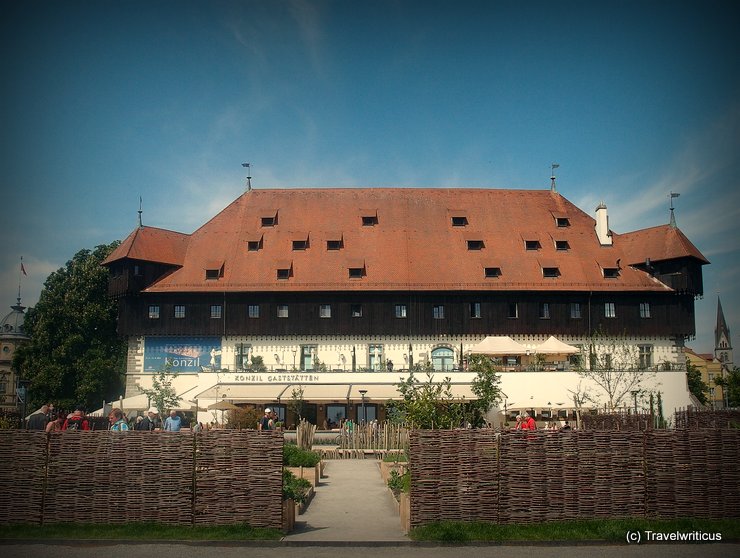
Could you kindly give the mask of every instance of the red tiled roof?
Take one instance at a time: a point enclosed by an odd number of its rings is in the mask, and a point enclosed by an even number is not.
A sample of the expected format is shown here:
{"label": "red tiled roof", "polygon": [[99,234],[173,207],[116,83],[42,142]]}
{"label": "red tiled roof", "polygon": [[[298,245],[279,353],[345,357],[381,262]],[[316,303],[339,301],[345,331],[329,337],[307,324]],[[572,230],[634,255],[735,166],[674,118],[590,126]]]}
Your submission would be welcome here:
{"label": "red tiled roof", "polygon": [[[435,290],[666,291],[671,289],[656,279],[624,263],[641,260],[624,252],[629,243],[615,242],[614,246],[602,247],[596,238],[593,219],[559,194],[544,190],[430,189],[385,188],[381,189],[281,189],[248,191],[190,236],[147,228],[137,230],[107,261],[123,257],[180,263],[182,267],[147,288],[151,292],[375,290]],[[224,260],[224,274],[219,280],[205,280],[205,268],[215,258]],[[617,278],[605,279],[598,262],[622,260],[622,268]],[[536,230],[541,241],[541,249],[526,251],[523,238]],[[470,249],[466,240],[472,231],[484,241],[483,249]],[[292,271],[288,279],[277,278],[278,263],[291,262]],[[503,270],[500,277],[486,279],[484,268],[492,262]],[[559,277],[543,277],[542,260],[559,268]],[[359,261],[364,261],[364,276],[350,278],[348,270]],[[307,236],[310,244],[306,250],[293,250],[293,240]],[[327,250],[327,240],[337,240],[339,232],[343,242],[341,250]],[[552,238],[567,240],[571,249],[556,251]],[[247,241],[262,237],[259,251],[247,251]],[[451,217],[464,214],[468,226],[452,226]],[[263,226],[262,217],[278,215],[275,226]],[[558,228],[554,216],[567,217],[571,226]],[[363,223],[363,217],[377,216],[377,223]],[[183,258],[176,249],[188,245]]]}
{"label": "red tiled roof", "polygon": [[188,242],[190,235],[152,227],[139,227],[132,232],[101,264],[106,265],[125,258],[177,265],[183,264]]}
{"label": "red tiled roof", "polygon": [[613,236],[615,244],[619,243],[623,246],[625,251],[629,256],[625,263],[632,264],[643,264],[648,257],[653,261],[658,261],[689,257],[695,258],[706,264],[710,263],[682,232],[678,228],[667,225],[662,225]]}

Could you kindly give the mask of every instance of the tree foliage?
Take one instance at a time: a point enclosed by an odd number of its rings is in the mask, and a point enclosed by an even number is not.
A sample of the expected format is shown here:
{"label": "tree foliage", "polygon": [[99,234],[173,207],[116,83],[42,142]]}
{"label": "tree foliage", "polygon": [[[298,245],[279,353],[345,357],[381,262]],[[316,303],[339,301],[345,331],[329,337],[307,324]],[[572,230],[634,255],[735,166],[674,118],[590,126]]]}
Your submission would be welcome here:
{"label": "tree foliage", "polygon": [[167,411],[168,411],[178,406],[182,398],[178,396],[175,389],[172,384],[174,379],[177,377],[177,373],[171,371],[168,365],[152,377],[152,387],[140,390],[150,399],[150,405],[156,408],[160,417],[164,421]]}
{"label": "tree foliage", "polygon": [[[451,378],[446,377],[441,381],[435,381],[433,368],[430,363],[414,366],[407,378],[396,384],[403,400],[389,402],[390,414],[396,422],[404,422],[413,428],[429,429],[440,428],[479,427],[484,425],[486,412],[500,400],[500,377],[495,373],[493,363],[489,357],[478,355],[471,355],[468,368],[478,374],[470,386],[478,399],[469,401],[455,396],[452,391]],[[426,377],[426,381],[418,380],[415,373],[423,373]]]}
{"label": "tree foliage", "polygon": [[717,378],[714,380],[716,385],[721,387],[725,390],[728,406],[733,408],[740,407],[740,368],[735,367],[735,368],[727,373],[726,377],[722,378]]}
{"label": "tree foliage", "polygon": [[78,404],[97,407],[104,399],[111,400],[121,394],[125,369],[126,344],[116,333],[117,305],[107,294],[108,272],[100,263],[120,244],[117,242],[79,251],[64,267],[49,275],[44,284],[38,303],[28,311],[24,325],[30,340],[18,349],[14,357],[14,365],[24,378],[30,381],[29,396],[32,406],[51,401],[63,408],[70,408]]}
{"label": "tree foliage", "polygon": [[707,395],[709,391],[709,387],[702,379],[700,369],[687,358],[686,360],[687,376],[688,387],[690,392],[697,398],[702,405],[706,405],[708,399]]}
{"label": "tree foliage", "polygon": [[629,403],[629,397],[632,392],[646,392],[645,386],[651,380],[655,378],[655,372],[641,368],[638,348],[630,343],[625,335],[609,335],[600,330],[593,333],[584,349],[587,353],[581,362],[588,362],[589,366],[576,369],[579,376],[589,380],[599,388],[603,393],[591,394],[593,402],[599,401],[602,396],[606,396],[606,402],[609,410],[613,411],[622,405]]}

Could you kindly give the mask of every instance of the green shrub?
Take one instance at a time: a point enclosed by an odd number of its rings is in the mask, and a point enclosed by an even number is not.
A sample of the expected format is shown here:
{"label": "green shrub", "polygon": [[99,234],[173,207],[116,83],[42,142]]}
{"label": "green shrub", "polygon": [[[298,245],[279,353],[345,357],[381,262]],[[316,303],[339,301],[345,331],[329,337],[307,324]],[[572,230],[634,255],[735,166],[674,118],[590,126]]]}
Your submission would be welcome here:
{"label": "green shrub", "polygon": [[319,453],[309,450],[299,448],[294,444],[284,444],[283,451],[283,465],[290,467],[314,467],[321,461],[321,457]]}
{"label": "green shrub", "polygon": [[293,473],[286,469],[283,469],[283,483],[282,494],[283,500],[291,499],[298,503],[303,503],[307,501],[310,491],[312,485],[308,480],[296,477]]}
{"label": "green shrub", "polygon": [[388,486],[393,492],[396,495],[402,493],[408,493],[410,490],[410,471],[407,471],[402,474],[394,470],[390,472],[389,479],[387,482]]}

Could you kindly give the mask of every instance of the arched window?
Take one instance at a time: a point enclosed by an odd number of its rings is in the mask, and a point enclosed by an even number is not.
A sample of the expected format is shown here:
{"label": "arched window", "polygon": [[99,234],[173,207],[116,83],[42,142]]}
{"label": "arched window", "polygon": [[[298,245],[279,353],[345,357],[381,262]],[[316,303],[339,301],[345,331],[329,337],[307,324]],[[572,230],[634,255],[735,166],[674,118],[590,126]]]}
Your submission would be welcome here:
{"label": "arched window", "polygon": [[452,349],[445,347],[439,347],[432,350],[432,362],[434,370],[443,371],[451,370],[454,366],[454,352]]}

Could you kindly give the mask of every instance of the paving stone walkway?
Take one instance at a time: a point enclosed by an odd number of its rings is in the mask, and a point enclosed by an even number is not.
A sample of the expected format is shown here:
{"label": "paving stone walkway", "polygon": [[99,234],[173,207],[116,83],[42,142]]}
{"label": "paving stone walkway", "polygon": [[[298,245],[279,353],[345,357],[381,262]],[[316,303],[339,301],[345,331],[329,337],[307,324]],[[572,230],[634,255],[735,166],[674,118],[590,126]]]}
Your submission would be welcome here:
{"label": "paving stone walkway", "polygon": [[394,498],[382,481],[377,461],[373,459],[362,460],[348,459],[346,460],[329,460],[325,462],[325,475],[305,513],[296,517],[295,529],[283,539],[287,541],[343,541],[348,542],[409,541],[408,537],[402,532],[399,515],[394,503]]}

